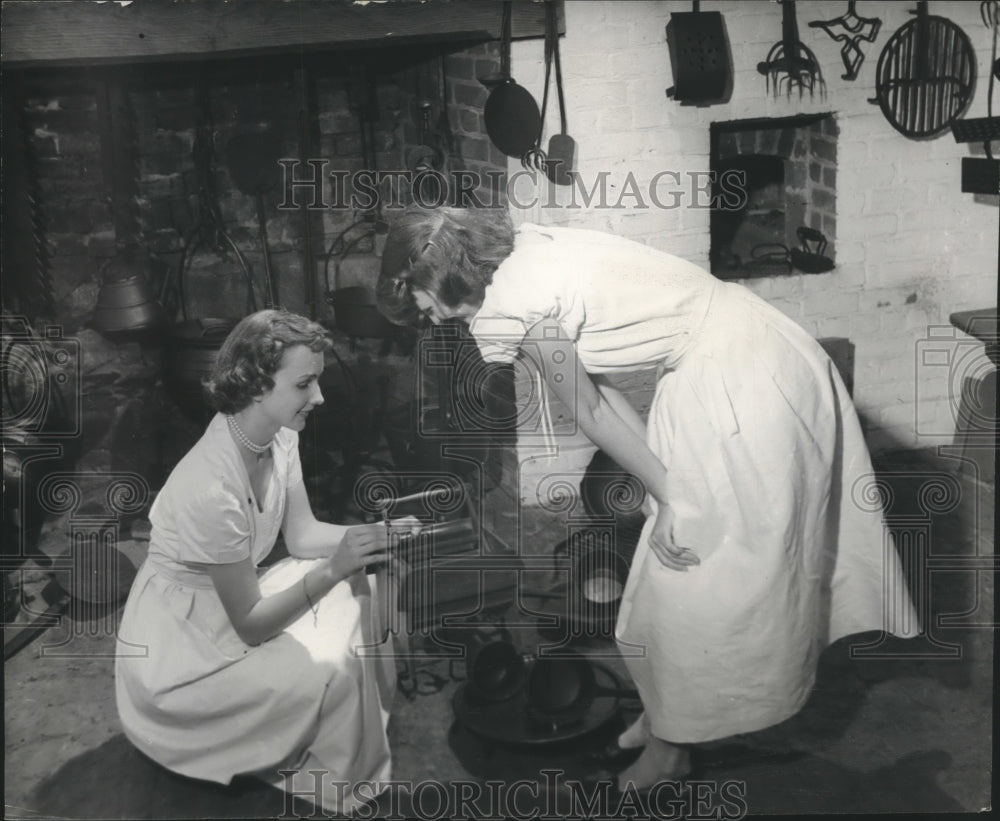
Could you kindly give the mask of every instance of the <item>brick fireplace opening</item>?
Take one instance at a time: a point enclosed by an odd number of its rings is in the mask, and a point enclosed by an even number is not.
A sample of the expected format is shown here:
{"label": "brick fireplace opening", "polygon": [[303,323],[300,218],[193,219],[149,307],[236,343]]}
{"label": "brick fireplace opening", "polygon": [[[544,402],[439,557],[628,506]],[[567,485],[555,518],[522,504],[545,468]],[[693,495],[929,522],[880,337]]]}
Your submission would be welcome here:
{"label": "brick fireplace opening", "polygon": [[[387,220],[417,196],[399,173],[431,169],[448,181],[461,171],[494,187],[477,199],[490,203],[505,191],[506,158],[489,142],[481,116],[489,90],[480,80],[500,70],[497,43],[441,41],[339,52],[70,68],[49,67],[12,72],[4,82],[5,164],[24,172],[24,190],[4,200],[4,214],[28,233],[6,247],[4,314],[24,318],[24,346],[53,347],[43,330],[51,326],[79,347],[75,379],[46,386],[81,411],[73,464],[76,473],[130,472],[154,491],[203,430],[208,409],[191,406],[190,384],[176,385],[174,359],[195,323],[237,319],[270,303],[266,278],[269,271],[275,304],[311,316],[330,328],[335,347],[321,382],[326,401],[303,434],[301,451],[308,486],[318,515],[359,512],[350,508],[355,481],[371,470],[458,475],[482,508],[480,521],[508,545],[517,541],[502,512],[517,506],[516,491],[503,487],[499,477],[515,474],[514,417],[502,407],[514,390],[510,369],[468,366],[477,349],[465,339],[430,332],[426,338],[376,321],[373,290]],[[93,323],[103,285],[138,275],[165,305],[166,323],[140,331],[107,333]],[[358,173],[378,169],[395,185],[376,186],[378,200],[351,199]],[[234,140],[271,134],[242,159],[257,160],[259,177],[231,159]],[[450,348],[451,374],[421,369],[420,349]],[[349,288],[364,292],[354,324],[344,322],[334,295]],[[392,452],[386,442],[389,420],[403,420],[408,453]],[[286,172],[319,182],[317,188],[283,185]],[[183,362],[193,372],[208,355],[200,347]],[[39,480],[55,463],[40,458],[30,469]],[[259,196],[245,188],[264,180]]]}
{"label": "brick fireplace opening", "polygon": [[782,118],[757,119],[715,123],[710,126],[710,169],[713,173],[713,209],[710,215],[710,270],[722,280],[791,274],[795,271],[813,273],[833,268],[836,224],[837,123],[832,113]]}

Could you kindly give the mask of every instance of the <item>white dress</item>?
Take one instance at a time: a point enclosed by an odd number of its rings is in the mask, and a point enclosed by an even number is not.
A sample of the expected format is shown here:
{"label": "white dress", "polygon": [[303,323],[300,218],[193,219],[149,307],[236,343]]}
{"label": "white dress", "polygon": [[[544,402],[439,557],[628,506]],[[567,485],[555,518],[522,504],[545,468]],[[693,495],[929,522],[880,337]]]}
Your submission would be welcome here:
{"label": "white dress", "polygon": [[[393,684],[390,662],[357,651],[374,643],[372,591],[363,573],[339,584],[317,602],[317,615],[308,612],[277,636],[257,646],[246,646],[233,629],[204,565],[236,561],[251,555],[256,565],[271,552],[283,520],[287,490],[302,481],[297,432],[283,428],[274,439],[274,470],[264,501],[255,500],[243,462],[222,415],[216,415],[197,444],[174,469],[150,511],[152,529],[148,557],[138,572],[120,623],[116,664],[116,702],[126,735],[138,749],[167,768],[190,777],[228,784],[235,775],[252,774],[308,797],[318,793],[326,810],[345,812],[358,804],[350,784],[388,779],[392,772],[386,729]],[[299,583],[303,574],[323,560],[300,560],[288,558],[261,572],[260,587],[265,596]],[[308,770],[323,770],[328,782],[319,787]],[[288,783],[278,770],[297,770]]]}
{"label": "white dress", "polygon": [[699,554],[700,564],[682,573],[663,566],[648,547],[649,518],[638,545],[623,596],[615,634],[657,737],[676,743],[702,742],[772,726],[798,712],[811,691],[820,650],[839,637],[874,630],[914,637],[920,628],[881,509],[870,504],[872,467],[855,409],[835,366],[818,343],[787,317],[740,285],[721,282],[694,264],[635,242],[596,232],[525,225],[518,230],[513,253],[497,270],[471,327],[488,362],[511,361],[529,327],[544,318],[558,319],[588,373],[602,373],[658,367],[661,373],[649,414],[647,442],[667,468],[667,498],[675,513],[675,541]]}

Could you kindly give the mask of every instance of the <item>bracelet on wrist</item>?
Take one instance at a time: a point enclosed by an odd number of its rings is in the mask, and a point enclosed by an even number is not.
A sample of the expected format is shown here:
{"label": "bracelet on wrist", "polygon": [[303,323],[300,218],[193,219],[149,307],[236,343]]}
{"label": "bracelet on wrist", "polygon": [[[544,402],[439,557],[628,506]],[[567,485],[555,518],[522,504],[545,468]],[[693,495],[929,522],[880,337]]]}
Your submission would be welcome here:
{"label": "bracelet on wrist", "polygon": [[312,613],[314,618],[314,627],[318,622],[318,608],[314,603],[310,595],[308,588],[308,576],[304,575],[302,578],[302,585],[308,606]]}

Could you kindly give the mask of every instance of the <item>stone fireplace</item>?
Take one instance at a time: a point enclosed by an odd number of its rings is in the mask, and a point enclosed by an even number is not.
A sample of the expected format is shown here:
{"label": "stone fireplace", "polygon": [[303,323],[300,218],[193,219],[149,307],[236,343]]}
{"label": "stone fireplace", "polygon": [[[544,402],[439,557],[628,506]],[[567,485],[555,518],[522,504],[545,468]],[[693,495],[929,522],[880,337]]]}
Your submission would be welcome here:
{"label": "stone fireplace", "polygon": [[[36,351],[49,366],[5,356],[5,434],[26,421],[19,478],[32,488],[55,470],[68,473],[83,497],[71,513],[31,507],[22,532],[56,534],[45,542],[52,559],[69,550],[70,517],[103,508],[103,476],[134,475],[148,504],[174,464],[197,439],[210,413],[178,376],[198,365],[191,356],[177,367],[178,351],[193,338],[204,343],[216,322],[230,322],[273,303],[313,317],[329,327],[335,343],[322,383],[326,401],[303,434],[301,451],[310,495],[318,515],[361,516],[354,485],[368,472],[456,475],[470,486],[478,520],[506,545],[515,544],[517,490],[504,482],[516,473],[511,369],[463,365],[477,348],[439,331],[418,335],[378,321],[372,291],[390,212],[418,199],[441,198],[435,181],[461,179],[461,187],[444,192],[502,206],[507,160],[488,140],[481,115],[489,89],[480,80],[499,71],[499,47],[483,35],[473,40],[453,37],[320,53],[59,67],[30,67],[4,74],[5,167],[23,170],[24,184],[4,200],[4,347]],[[137,277],[165,310],[163,324],[111,332],[94,322],[104,286]],[[78,426],[60,439],[27,416],[39,390],[78,410]],[[118,521],[123,545],[149,505]],[[434,348],[451,369],[422,367],[420,357]],[[346,320],[339,295],[362,297]],[[74,357],[60,360],[68,339]],[[411,180],[425,172],[418,191]]]}

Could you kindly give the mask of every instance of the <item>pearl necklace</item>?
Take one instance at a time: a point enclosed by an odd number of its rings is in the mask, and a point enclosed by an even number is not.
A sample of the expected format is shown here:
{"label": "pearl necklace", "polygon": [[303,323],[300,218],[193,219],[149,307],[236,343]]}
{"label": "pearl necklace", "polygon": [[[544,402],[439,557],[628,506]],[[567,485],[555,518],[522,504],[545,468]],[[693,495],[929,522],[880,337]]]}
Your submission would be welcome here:
{"label": "pearl necklace", "polygon": [[271,446],[271,440],[263,445],[259,445],[250,440],[241,428],[233,415],[227,415],[227,420],[230,429],[242,445],[255,454],[261,455],[267,452]]}

